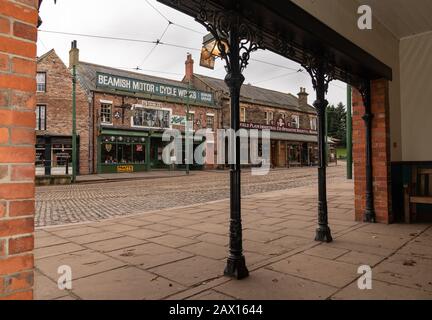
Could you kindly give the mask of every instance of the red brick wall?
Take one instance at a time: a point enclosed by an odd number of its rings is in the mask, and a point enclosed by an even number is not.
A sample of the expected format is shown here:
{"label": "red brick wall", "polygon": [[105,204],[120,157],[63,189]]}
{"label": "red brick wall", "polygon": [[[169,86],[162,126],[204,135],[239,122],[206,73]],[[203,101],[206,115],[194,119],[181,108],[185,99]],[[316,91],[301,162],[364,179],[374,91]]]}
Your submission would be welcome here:
{"label": "red brick wall", "polygon": [[[392,209],[391,211],[390,150],[389,117],[388,88],[388,82],[384,80],[372,81],[371,91],[372,95],[372,112],[374,116],[372,123],[372,154],[373,176],[374,205],[375,207],[377,222],[385,223],[389,223],[393,222]],[[362,98],[359,92],[353,89],[353,154],[354,168],[355,190],[355,210],[356,220],[362,221],[365,208],[366,172],[365,168],[366,164],[365,153],[365,124],[362,118],[364,114],[364,106]]]}
{"label": "red brick wall", "polygon": [[[46,72],[46,92],[37,92],[37,103],[46,105],[46,114],[47,118],[46,125],[46,131],[39,131],[38,134],[63,135],[72,136],[72,78],[71,73],[66,66],[53,50],[50,53],[38,60],[37,67],[37,72]],[[86,94],[77,81],[76,92],[76,116],[77,134],[79,137],[79,174],[89,174],[89,118],[89,105]]]}
{"label": "red brick wall", "polygon": [[0,299],[32,299],[33,275],[33,264],[34,200],[35,191],[34,182],[35,136],[34,132],[35,124],[35,104],[36,38],[37,32],[36,27],[38,19],[36,0],[0,0]]}

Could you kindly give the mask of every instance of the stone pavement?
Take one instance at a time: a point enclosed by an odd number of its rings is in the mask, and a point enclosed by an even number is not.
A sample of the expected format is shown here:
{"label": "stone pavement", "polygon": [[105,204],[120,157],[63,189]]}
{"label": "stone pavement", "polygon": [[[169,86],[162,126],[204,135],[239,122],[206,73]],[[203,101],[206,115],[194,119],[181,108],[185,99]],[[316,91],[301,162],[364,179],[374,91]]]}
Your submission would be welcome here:
{"label": "stone pavement", "polygon": [[[36,260],[35,299],[268,299],[432,299],[432,227],[426,224],[408,225],[387,225],[358,223],[353,221],[353,183],[340,180],[329,185],[329,213],[334,243],[324,244],[313,241],[316,224],[316,186],[308,186],[248,196],[243,199],[244,250],[251,277],[239,282],[222,276],[227,254],[229,201],[225,200],[179,208],[174,208],[83,224],[40,228],[36,230],[35,256]],[[373,268],[373,289],[362,291],[357,288],[358,266],[367,264]],[[61,264],[72,267],[72,291],[61,291],[57,288],[58,268]]]}
{"label": "stone pavement", "polygon": [[[172,172],[173,175],[180,174],[180,176],[168,176],[171,178],[161,178],[157,176],[160,172],[125,174],[125,178],[134,176],[133,180],[91,183],[60,186],[45,186],[36,188],[36,208],[35,225],[39,227],[51,225],[95,221],[110,218],[144,213],[144,212],[215,201],[229,198],[229,170],[223,171],[192,171],[190,177],[181,172]],[[242,192],[244,196],[252,194],[294,188],[307,185],[315,185],[317,180],[317,168],[313,167],[296,168],[272,170],[265,176],[252,176],[250,170],[242,170]],[[347,168],[343,165],[328,167],[327,177],[329,181],[343,177]]]}

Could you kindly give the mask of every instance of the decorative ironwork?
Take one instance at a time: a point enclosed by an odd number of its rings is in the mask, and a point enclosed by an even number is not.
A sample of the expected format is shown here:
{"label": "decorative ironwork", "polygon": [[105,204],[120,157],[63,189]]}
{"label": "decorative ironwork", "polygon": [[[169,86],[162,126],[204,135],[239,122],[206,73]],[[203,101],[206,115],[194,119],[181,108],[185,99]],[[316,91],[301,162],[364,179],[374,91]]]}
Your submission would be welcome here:
{"label": "decorative ironwork", "polygon": [[[307,71],[311,75],[314,90],[317,91],[318,86],[321,83],[318,82],[323,82],[324,93],[328,93],[328,87],[330,82],[336,79],[336,73],[334,65],[331,63],[327,57],[323,57],[318,54],[304,53],[303,58],[302,65]],[[322,77],[322,79],[319,78]]]}
{"label": "decorative ironwork", "polygon": [[232,62],[233,58],[231,54],[229,54],[232,50],[234,45],[237,46],[237,44],[231,43],[230,36],[231,31],[236,29],[238,36],[239,53],[240,65],[240,71],[242,72],[248,65],[251,53],[259,49],[263,49],[263,38],[261,32],[254,28],[234,10],[226,11],[208,8],[207,1],[199,1],[199,13],[195,20],[204,26],[214,37],[222,59],[226,61],[226,70],[229,74],[232,70]]}

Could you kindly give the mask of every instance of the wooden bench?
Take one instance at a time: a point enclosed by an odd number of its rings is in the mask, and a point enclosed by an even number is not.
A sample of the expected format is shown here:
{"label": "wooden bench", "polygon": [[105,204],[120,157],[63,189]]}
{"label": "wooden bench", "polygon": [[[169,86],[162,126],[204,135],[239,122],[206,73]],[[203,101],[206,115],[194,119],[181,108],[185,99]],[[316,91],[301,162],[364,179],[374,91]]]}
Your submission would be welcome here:
{"label": "wooden bench", "polygon": [[405,215],[405,222],[410,223],[416,219],[417,204],[428,204],[432,205],[432,169],[422,168],[413,167],[412,171],[411,180],[409,185],[404,185],[404,193]]}

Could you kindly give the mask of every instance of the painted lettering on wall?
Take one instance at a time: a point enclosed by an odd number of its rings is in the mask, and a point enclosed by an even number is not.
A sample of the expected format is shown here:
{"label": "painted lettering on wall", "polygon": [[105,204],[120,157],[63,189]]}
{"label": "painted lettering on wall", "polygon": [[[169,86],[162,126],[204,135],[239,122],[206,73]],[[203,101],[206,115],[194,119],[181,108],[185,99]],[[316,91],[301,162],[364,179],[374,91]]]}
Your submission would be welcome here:
{"label": "painted lettering on wall", "polygon": [[96,80],[96,86],[99,88],[106,88],[120,90],[137,93],[143,93],[150,94],[172,98],[182,99],[180,100],[190,99],[191,102],[195,102],[209,104],[214,104],[213,94],[209,92],[204,92],[196,90],[189,90],[186,88],[151,82],[119,76],[102,73],[97,73]]}

